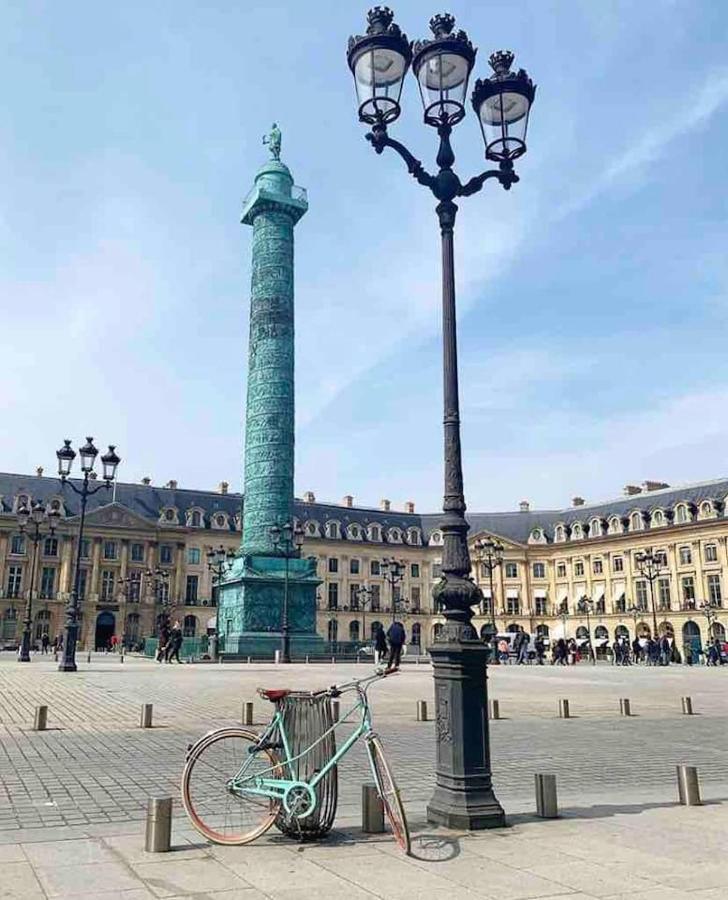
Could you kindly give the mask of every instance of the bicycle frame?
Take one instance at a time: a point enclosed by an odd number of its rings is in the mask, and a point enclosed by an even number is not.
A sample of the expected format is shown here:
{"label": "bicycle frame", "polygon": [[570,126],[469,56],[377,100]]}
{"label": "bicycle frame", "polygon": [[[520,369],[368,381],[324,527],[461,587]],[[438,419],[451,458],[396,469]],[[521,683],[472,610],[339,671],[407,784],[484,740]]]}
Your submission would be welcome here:
{"label": "bicycle frame", "polygon": [[[363,737],[367,740],[373,733],[367,691],[372,682],[383,676],[379,674],[355,681],[336,687],[337,695],[348,689],[356,690],[357,702],[325,732],[299,754],[292,756],[288,739],[285,730],[282,711],[277,709],[272,719],[258,740],[258,744],[261,748],[272,745],[272,739],[277,733],[280,737],[280,745],[285,758],[280,760],[280,765],[288,770],[288,778],[266,778],[265,772],[246,776],[246,771],[255,752],[255,747],[251,751],[251,758],[245,761],[235,776],[228,782],[234,792],[263,796],[282,801],[287,812],[291,812],[287,802],[287,797],[293,788],[303,789],[308,796],[310,806],[303,813],[297,813],[297,818],[305,818],[315,811],[317,803],[315,788],[327,774],[349,751],[356,742]],[[359,724],[323,768],[317,772],[309,782],[295,778],[293,764],[303,758],[330,735],[342,724],[354,716],[357,712],[361,712]],[[367,741],[367,753],[375,782],[380,785]]]}

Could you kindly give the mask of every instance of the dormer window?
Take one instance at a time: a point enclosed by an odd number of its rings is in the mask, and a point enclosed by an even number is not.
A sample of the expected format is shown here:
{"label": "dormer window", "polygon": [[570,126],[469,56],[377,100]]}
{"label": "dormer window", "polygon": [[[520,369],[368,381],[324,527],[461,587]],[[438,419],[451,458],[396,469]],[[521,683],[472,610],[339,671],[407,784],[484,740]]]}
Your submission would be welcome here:
{"label": "dormer window", "polygon": [[17,513],[19,509],[24,507],[30,510],[30,500],[29,495],[21,494],[16,496],[14,505],[13,512]]}
{"label": "dormer window", "polygon": [[381,526],[377,524],[371,524],[368,529],[368,536],[371,541],[379,542],[382,540],[381,531]]}
{"label": "dormer window", "polygon": [[651,521],[652,527],[660,527],[665,525],[665,518],[664,514],[662,510],[655,510],[652,515]]}
{"label": "dormer window", "polygon": [[330,539],[340,539],[340,528],[338,522],[331,521],[326,523],[326,537]]}
{"label": "dormer window", "polygon": [[583,526],[578,522],[573,524],[572,529],[571,536],[573,540],[578,540],[584,538]]}
{"label": "dormer window", "polygon": [[555,529],[554,536],[555,542],[564,542],[566,539],[566,531],[564,525],[557,525]]}
{"label": "dormer window", "polygon": [[305,530],[306,534],[311,537],[319,537],[319,525],[317,521],[311,520],[306,523]]}
{"label": "dormer window", "polygon": [[402,532],[397,528],[390,528],[388,534],[388,538],[389,542],[396,543],[402,543]]}
{"label": "dormer window", "polygon": [[360,527],[356,524],[350,524],[347,529],[347,536],[352,540],[361,540],[361,532]]}
{"label": "dormer window", "polygon": [[436,531],[431,534],[430,539],[430,543],[434,545],[442,545],[442,535],[440,531]]}
{"label": "dormer window", "polygon": [[609,534],[621,534],[622,530],[622,523],[620,517],[616,516],[612,516],[609,521]]}
{"label": "dormer window", "polygon": [[176,508],[172,507],[163,507],[160,513],[160,524],[177,525],[178,523],[178,514]]}
{"label": "dormer window", "polygon": [[676,507],[675,516],[675,520],[677,524],[686,524],[689,520],[688,511],[685,504],[680,504]]}
{"label": "dormer window", "polygon": [[198,528],[202,526],[202,513],[198,510],[193,510],[188,513],[187,521],[188,527],[198,527]]}
{"label": "dormer window", "polygon": [[421,544],[421,534],[419,528],[410,528],[407,533],[408,537],[408,543],[417,546]]}
{"label": "dormer window", "polygon": [[700,518],[712,518],[714,510],[712,502],[708,501],[703,501],[700,506]]}
{"label": "dormer window", "polygon": [[630,531],[637,531],[642,530],[643,526],[643,521],[641,513],[636,511],[631,514],[630,519]]}
{"label": "dormer window", "polygon": [[214,529],[224,530],[228,530],[228,518],[226,514],[222,512],[218,512],[213,515],[211,519],[211,524]]}
{"label": "dormer window", "polygon": [[602,522],[597,518],[591,519],[589,530],[589,536],[593,538],[602,536]]}

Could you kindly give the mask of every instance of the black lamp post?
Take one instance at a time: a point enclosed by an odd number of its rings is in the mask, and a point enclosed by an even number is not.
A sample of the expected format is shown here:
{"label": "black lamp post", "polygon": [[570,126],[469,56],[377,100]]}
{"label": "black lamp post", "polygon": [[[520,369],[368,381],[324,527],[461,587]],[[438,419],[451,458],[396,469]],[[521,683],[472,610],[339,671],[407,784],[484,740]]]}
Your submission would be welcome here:
{"label": "black lamp post", "polygon": [[69,486],[81,499],[80,519],[75,567],[74,586],[66,611],[66,621],[62,661],[59,664],[59,671],[77,671],[75,653],[78,636],[78,622],[81,564],[81,557],[86,509],[88,498],[96,493],[104,487],[108,490],[115,478],[120,459],[116,453],[114,445],[109,445],[108,452],[101,457],[103,483],[93,488],[89,484],[99,450],[94,446],[92,437],[86,437],[86,444],[79,449],[83,479],[81,487],[77,487],[69,478],[76,453],[71,447],[71,440],[64,440],[64,446],[56,452],[59,474],[62,488]]}
{"label": "black lamp post", "polygon": [[717,621],[717,611],[720,607],[715,601],[704,601],[699,604],[699,610],[706,616],[708,628],[708,636],[709,640],[713,640],[718,636],[715,632],[714,626]]}
{"label": "black lamp post", "polygon": [[568,608],[568,599],[564,598],[561,602],[559,606],[559,611],[558,613],[561,618],[562,622],[563,639],[566,641],[567,639],[567,622],[569,613]]}
{"label": "black lamp post", "polygon": [[367,585],[356,588],[352,595],[352,599],[356,599],[357,609],[360,609],[362,613],[362,633],[361,637],[363,645],[367,643],[366,629],[366,618],[365,620],[367,606],[371,605],[372,599],[372,589]]}
{"label": "black lamp post", "polygon": [[[61,514],[56,510],[47,510],[41,502],[35,502],[30,509],[24,505],[17,511],[17,519],[21,533],[26,535],[33,545],[30,574],[30,582],[25,607],[20,652],[18,658],[18,662],[31,662],[30,654],[32,623],[32,612],[33,594],[37,564],[38,545],[47,535],[41,532],[41,526],[46,522],[49,527],[48,535],[53,536]],[[29,525],[32,525],[32,530],[27,530]]]}
{"label": "black lamp post", "polygon": [[658,635],[658,630],[654,589],[654,583],[664,570],[664,555],[661,553],[655,553],[651,547],[645,549],[645,551],[639,552],[635,555],[635,559],[640,575],[644,578],[648,580],[650,587],[650,594],[653,622],[653,638],[657,641]]}
{"label": "black lamp post", "polygon": [[401,609],[406,608],[406,602],[397,596],[397,587],[404,577],[406,566],[404,562],[393,558],[385,558],[381,563],[381,570],[384,581],[389,583],[391,592],[391,601],[392,623],[396,618],[396,613]]}
{"label": "black lamp post", "polygon": [[501,542],[490,537],[477,540],[474,545],[476,552],[476,563],[487,572],[490,588],[490,605],[491,621],[486,627],[486,637],[491,646],[491,655],[489,663],[499,665],[496,642],[497,630],[495,607],[494,578],[494,571],[502,565],[504,548]]}
{"label": "black lamp post", "polygon": [[210,549],[207,553],[207,568],[211,572],[213,581],[213,598],[216,609],[216,622],[213,658],[217,657],[219,650],[218,644],[220,632],[219,625],[219,608],[218,597],[220,585],[225,575],[230,569],[236,557],[236,553],[234,549],[230,548],[226,551],[222,544],[216,549]]}
{"label": "black lamp post", "polygon": [[155,615],[155,624],[157,636],[164,630],[169,630],[170,616],[169,612],[170,606],[169,589],[170,571],[157,566],[156,570],[149,569],[144,573],[148,583],[151,587],[152,594],[155,604],[155,608],[161,606],[161,611]]}
{"label": "black lamp post", "polygon": [[272,545],[277,554],[283,556],[285,560],[284,591],[281,636],[281,658],[283,663],[290,663],[289,588],[289,562],[291,558],[298,558],[304,541],[304,529],[299,525],[292,522],[287,522],[282,525],[274,525],[268,529]]}
{"label": "black lamp post", "polygon": [[645,611],[635,604],[631,604],[626,610],[633,618],[634,626],[635,638],[639,637],[637,633],[637,629],[638,619],[640,617],[640,613]]}
{"label": "black lamp post", "polygon": [[[498,168],[487,170],[463,183],[453,169],[455,158],[449,139],[454,126],[464,118],[468,81],[477,53],[464,30],[454,31],[455,20],[449,15],[437,15],[429,22],[434,38],[410,44],[387,7],[374,7],[368,14],[367,34],[350,38],[347,57],[357,91],[359,120],[372,127],[366,137],[379,155],[388,146],[403,159],[410,174],[435,195],[442,245],[443,356],[444,400],[444,500],[442,577],[432,592],[436,607],[442,608],[446,622],[431,651],[435,677],[437,751],[436,790],[428,809],[429,821],[457,828],[483,828],[503,825],[506,817],[493,792],[490,765],[485,672],[488,651],[472,627],[472,608],[482,600],[482,593],[472,579],[468,548],[461,454],[454,276],[453,232],[457,208],[454,199],[477,193],[488,179],[495,179],[507,190],[518,180],[512,162],[526,151],[526,126],[536,89],[524,70],[512,73],[513,54],[502,52],[491,55],[492,77],[477,81],[471,99],[485,141],[485,158],[498,162]],[[403,144],[389,137],[387,129],[399,116],[402,83],[411,62],[424,107],[424,122],[438,131],[437,175],[430,175]]]}
{"label": "black lamp post", "polygon": [[593,601],[588,596],[583,595],[578,602],[578,610],[586,615],[587,621],[587,642],[589,657],[592,664],[596,665],[596,660],[592,644],[590,617],[593,607]]}

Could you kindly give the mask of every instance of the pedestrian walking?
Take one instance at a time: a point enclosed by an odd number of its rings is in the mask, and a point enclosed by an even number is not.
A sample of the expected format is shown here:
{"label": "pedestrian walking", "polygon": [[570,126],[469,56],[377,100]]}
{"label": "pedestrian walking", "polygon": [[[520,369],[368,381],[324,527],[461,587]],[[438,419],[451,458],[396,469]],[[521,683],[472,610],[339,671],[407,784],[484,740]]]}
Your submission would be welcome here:
{"label": "pedestrian walking", "polygon": [[383,660],[387,653],[388,649],[387,642],[383,627],[380,624],[375,635],[375,644],[374,648],[375,652],[375,665],[378,665]]}
{"label": "pedestrian walking", "polygon": [[387,636],[390,646],[388,665],[388,670],[398,670],[400,666],[400,662],[402,649],[406,639],[406,633],[403,624],[399,621],[394,621],[390,626],[387,632]]}
{"label": "pedestrian walking", "polygon": [[567,663],[568,649],[567,644],[564,638],[559,638],[555,644],[554,653],[554,663],[558,665],[566,665]]}
{"label": "pedestrian walking", "polygon": [[181,660],[179,656],[179,652],[183,641],[183,636],[179,621],[175,621],[170,633],[168,646],[170,648],[166,655],[166,661],[171,663],[174,660],[181,664]]}
{"label": "pedestrian walking", "polygon": [[49,651],[49,638],[48,634],[44,632],[41,637],[41,644],[42,654],[46,655]]}
{"label": "pedestrian walking", "polygon": [[170,633],[168,625],[166,623],[162,623],[159,628],[159,640],[156,659],[157,662],[161,662],[166,661],[167,657],[169,640],[170,640]]}
{"label": "pedestrian walking", "polygon": [[498,645],[499,659],[502,664],[507,664],[509,661],[509,642],[504,638],[499,641]]}
{"label": "pedestrian walking", "polygon": [[534,642],[534,648],[538,665],[544,665],[545,648],[545,644],[542,636],[538,634]]}

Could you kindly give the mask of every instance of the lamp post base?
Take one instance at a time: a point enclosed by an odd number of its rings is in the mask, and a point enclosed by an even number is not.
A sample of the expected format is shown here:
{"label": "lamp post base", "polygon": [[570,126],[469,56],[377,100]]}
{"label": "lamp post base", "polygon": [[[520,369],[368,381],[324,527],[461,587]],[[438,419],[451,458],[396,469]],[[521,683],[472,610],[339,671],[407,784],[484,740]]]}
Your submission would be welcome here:
{"label": "lamp post base", "polygon": [[77,671],[77,664],[73,661],[62,661],[58,667],[58,671],[67,672],[73,672]]}
{"label": "lamp post base", "polygon": [[486,669],[488,649],[479,640],[461,640],[437,643],[430,647],[435,685],[436,734],[437,742],[436,787],[427,809],[428,822],[458,829],[479,830],[506,826],[505,813],[493,791],[490,761]]}

